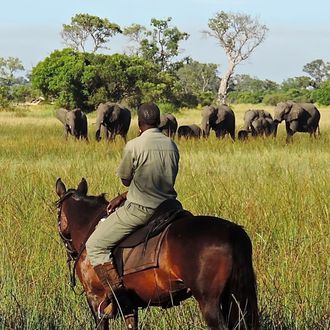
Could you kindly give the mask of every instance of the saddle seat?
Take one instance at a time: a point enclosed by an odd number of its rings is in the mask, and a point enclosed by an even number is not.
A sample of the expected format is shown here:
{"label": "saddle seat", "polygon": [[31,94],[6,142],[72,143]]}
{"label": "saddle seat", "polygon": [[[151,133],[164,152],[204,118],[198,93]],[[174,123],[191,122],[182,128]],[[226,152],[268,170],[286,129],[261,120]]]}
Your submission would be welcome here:
{"label": "saddle seat", "polygon": [[113,251],[113,254],[119,275],[121,276],[152,268],[158,267],[158,257],[162,241],[171,223],[181,218],[193,215],[188,211],[184,210],[180,202],[173,199],[167,199],[158,206],[146,225],[139,228],[120,242]]}

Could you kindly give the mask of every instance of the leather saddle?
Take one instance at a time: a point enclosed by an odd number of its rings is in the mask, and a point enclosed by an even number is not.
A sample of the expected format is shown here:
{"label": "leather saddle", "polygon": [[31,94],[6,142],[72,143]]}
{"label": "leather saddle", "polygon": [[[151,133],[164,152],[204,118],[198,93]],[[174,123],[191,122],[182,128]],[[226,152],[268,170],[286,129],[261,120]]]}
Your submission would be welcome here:
{"label": "leather saddle", "polygon": [[158,266],[158,257],[162,241],[171,223],[180,218],[193,215],[188,211],[184,210],[180,202],[173,199],[167,199],[158,206],[146,225],[139,228],[120,242],[114,250],[113,253],[119,275],[125,275],[146,269],[153,268]]}

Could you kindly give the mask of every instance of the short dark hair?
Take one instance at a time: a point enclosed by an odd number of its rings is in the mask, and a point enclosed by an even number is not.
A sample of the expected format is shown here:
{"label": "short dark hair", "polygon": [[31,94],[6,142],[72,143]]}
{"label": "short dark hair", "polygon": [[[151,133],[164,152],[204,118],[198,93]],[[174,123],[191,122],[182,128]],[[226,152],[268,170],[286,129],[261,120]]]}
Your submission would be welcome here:
{"label": "short dark hair", "polygon": [[151,103],[143,103],[139,108],[137,112],[138,116],[138,121],[140,122],[148,125],[157,127],[159,125],[160,121],[160,111],[158,107],[155,103],[149,102]]}

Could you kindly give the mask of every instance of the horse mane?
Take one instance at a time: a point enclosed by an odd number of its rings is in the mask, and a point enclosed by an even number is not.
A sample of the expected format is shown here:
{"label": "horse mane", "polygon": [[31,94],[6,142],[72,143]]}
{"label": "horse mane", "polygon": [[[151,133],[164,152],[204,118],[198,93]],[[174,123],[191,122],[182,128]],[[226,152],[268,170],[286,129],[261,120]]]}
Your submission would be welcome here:
{"label": "horse mane", "polygon": [[72,189],[68,189],[66,193],[58,200],[54,203],[57,207],[61,205],[65,200],[71,197],[78,201],[81,201],[88,204],[92,207],[98,206],[102,204],[108,204],[108,202],[105,197],[106,193],[103,193],[97,196],[79,194],[78,190]]}
{"label": "horse mane", "polygon": [[94,206],[98,206],[102,204],[108,204],[108,202],[105,197],[105,195],[107,194],[103,193],[97,196],[87,195],[82,195],[78,193],[75,191],[74,195],[73,193],[73,198],[78,201],[83,201],[83,202],[88,204],[92,207]]}

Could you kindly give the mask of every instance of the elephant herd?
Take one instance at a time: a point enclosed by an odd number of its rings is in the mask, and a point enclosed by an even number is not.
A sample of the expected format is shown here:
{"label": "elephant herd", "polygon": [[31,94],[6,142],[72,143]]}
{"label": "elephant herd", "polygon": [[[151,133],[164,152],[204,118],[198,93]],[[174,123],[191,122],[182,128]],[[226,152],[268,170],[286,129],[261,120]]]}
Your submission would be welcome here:
{"label": "elephant herd", "polygon": [[[319,110],[311,103],[297,103],[289,101],[277,103],[274,113],[274,117],[268,112],[264,110],[247,110],[244,115],[244,126],[238,133],[238,140],[245,140],[252,136],[272,136],[276,137],[278,125],[283,121],[285,122],[287,137],[287,142],[291,140],[292,136],[297,132],[306,132],[315,137],[317,132],[320,134],[319,126],[320,114]],[[226,105],[214,106],[210,105],[203,108],[201,114],[202,118],[201,123],[201,127],[195,124],[178,126],[177,120],[173,114],[162,114],[161,117],[159,128],[164,134],[172,138],[177,134],[177,138],[207,138],[213,129],[217,138],[222,138],[227,134],[235,141],[235,115],[232,109]],[[131,119],[131,111],[117,103],[107,102],[99,105],[97,109],[96,126],[96,132],[95,137],[98,142],[103,138],[111,142],[118,134],[126,141]],[[64,132],[66,137],[70,134],[79,139],[88,139],[88,132],[87,117],[81,109],[67,110],[62,108],[56,111],[56,117],[61,121],[64,126]]]}

